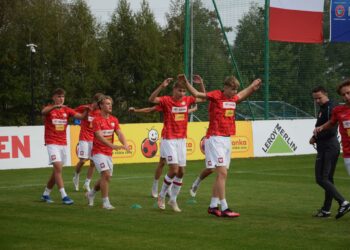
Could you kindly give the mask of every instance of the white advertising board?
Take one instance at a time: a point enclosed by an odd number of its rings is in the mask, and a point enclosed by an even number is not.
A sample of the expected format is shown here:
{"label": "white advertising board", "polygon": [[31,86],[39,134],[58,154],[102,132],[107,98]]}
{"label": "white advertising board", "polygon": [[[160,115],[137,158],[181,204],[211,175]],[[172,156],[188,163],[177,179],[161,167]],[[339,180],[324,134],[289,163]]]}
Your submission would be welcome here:
{"label": "white advertising board", "polygon": [[284,155],[294,155],[313,154],[317,152],[309,143],[309,139],[311,138],[316,121],[316,119],[307,119],[305,120],[282,120],[260,121],[254,121],[253,124],[254,152],[254,157],[264,157]]}
{"label": "white advertising board", "polygon": [[[17,169],[34,168],[49,167],[47,150],[44,144],[44,126],[30,126],[25,127],[0,127],[0,170],[5,169]],[[67,161],[69,165],[72,160],[69,153]],[[68,142],[69,144],[69,129],[68,127],[67,136]]]}

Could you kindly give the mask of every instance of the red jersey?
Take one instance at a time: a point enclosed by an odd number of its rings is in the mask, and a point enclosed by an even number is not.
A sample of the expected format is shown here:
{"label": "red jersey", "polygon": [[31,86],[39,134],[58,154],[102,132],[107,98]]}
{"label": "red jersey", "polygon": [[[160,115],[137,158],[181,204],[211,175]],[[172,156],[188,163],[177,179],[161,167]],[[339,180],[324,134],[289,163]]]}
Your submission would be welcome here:
{"label": "red jersey", "polygon": [[[114,133],[118,130],[120,130],[119,123],[118,119],[115,117],[111,115],[109,115],[107,119],[101,116],[96,117],[92,122],[93,126],[93,130],[94,134],[97,131],[102,131],[102,133],[103,137],[107,139],[109,142],[113,143],[114,141]],[[107,155],[108,156],[112,156],[112,153],[113,149],[103,143],[95,136],[94,137],[93,142],[92,155],[99,154]]]}
{"label": "red jersey", "polygon": [[[81,125],[80,123],[81,128],[79,138],[80,141],[85,141],[92,142],[94,137],[93,127],[92,126],[92,122],[96,117],[100,115],[100,110],[98,109],[94,110],[89,110],[87,117],[85,119],[81,120]],[[77,111],[79,113],[83,113],[87,107],[91,107],[91,103],[90,105],[82,105],[76,108],[75,111]]]}
{"label": "red jersey", "polygon": [[180,100],[176,101],[170,96],[163,96],[159,98],[159,105],[163,114],[164,120],[164,124],[162,132],[162,138],[167,139],[182,139],[187,137],[188,112],[188,107],[195,103],[196,99],[192,96],[185,96]]}
{"label": "red jersey", "polygon": [[[67,141],[66,130],[68,123],[68,118],[77,114],[74,110],[68,107],[64,106],[59,109],[55,109],[51,110],[48,114],[46,114],[44,118],[45,134],[44,139],[45,137],[45,143],[46,145],[50,144],[61,145],[67,145]],[[53,105],[48,105],[51,106]]]}
{"label": "red jersey", "polygon": [[332,111],[331,121],[332,125],[338,122],[340,135],[341,135],[341,140],[344,158],[350,158],[350,107],[346,105],[340,105],[335,107]]}
{"label": "red jersey", "polygon": [[209,127],[207,131],[207,137],[214,136],[228,136],[235,135],[236,131],[235,124],[235,115],[236,103],[239,99],[239,96],[236,95],[231,98],[227,98],[221,90],[217,90],[205,93],[210,102],[209,105]]}

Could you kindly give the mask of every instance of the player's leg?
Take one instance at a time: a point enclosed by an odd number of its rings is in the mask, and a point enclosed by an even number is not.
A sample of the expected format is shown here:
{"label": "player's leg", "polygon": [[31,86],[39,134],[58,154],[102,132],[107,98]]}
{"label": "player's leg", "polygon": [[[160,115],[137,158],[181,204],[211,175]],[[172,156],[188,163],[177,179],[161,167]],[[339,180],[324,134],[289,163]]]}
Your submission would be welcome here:
{"label": "player's leg", "polygon": [[109,184],[111,176],[109,170],[106,171],[103,171],[101,174],[101,180],[100,184],[102,199],[102,204],[103,208],[110,210],[115,208],[111,205],[109,198]]}
{"label": "player's leg", "polygon": [[160,159],[158,163],[157,167],[155,171],[153,184],[152,187],[151,195],[153,198],[157,198],[158,196],[158,185],[159,179],[162,173],[164,166],[166,162],[165,158],[160,157]]}
{"label": "player's leg", "polygon": [[53,201],[50,196],[52,190],[55,184],[55,177],[54,170],[52,170],[52,173],[48,181],[44,191],[41,197],[41,200],[46,202],[48,203],[52,203]]}
{"label": "player's leg", "polygon": [[190,195],[193,197],[195,197],[198,189],[202,180],[203,180],[208,176],[213,173],[214,169],[204,168],[201,172],[199,176],[196,178],[191,187],[190,191]]}
{"label": "player's leg", "polygon": [[212,190],[212,194],[210,204],[208,209],[208,213],[217,216],[221,216],[221,211],[219,208],[220,201],[219,197],[218,180],[217,182],[218,176],[218,174],[216,169],[215,168],[216,175],[217,175],[213,184]]}
{"label": "player's leg", "polygon": [[[336,216],[336,219],[338,219],[342,217],[344,215],[350,211],[350,205],[349,201],[345,200],[342,204],[341,203],[338,209],[338,212]],[[344,161],[345,167],[348,171],[349,175],[350,173],[350,158],[344,158]]]}
{"label": "player's leg", "polygon": [[93,174],[95,170],[95,166],[93,161],[91,160],[90,159],[90,164],[87,172],[87,176],[83,186],[84,189],[89,192],[91,190],[90,185]]}
{"label": "player's leg", "polygon": [[79,141],[78,146],[78,150],[77,148],[79,160],[75,168],[75,170],[73,178],[73,182],[75,190],[75,191],[79,191],[79,179],[81,170],[86,161],[89,159],[91,152],[91,145],[89,145],[89,142],[85,141]]}
{"label": "player's leg", "polygon": [[169,168],[167,173],[164,178],[162,185],[161,190],[158,196],[158,207],[161,209],[165,209],[165,197],[170,187],[173,182],[173,180],[176,175],[178,171],[179,167],[177,164],[169,164]]}

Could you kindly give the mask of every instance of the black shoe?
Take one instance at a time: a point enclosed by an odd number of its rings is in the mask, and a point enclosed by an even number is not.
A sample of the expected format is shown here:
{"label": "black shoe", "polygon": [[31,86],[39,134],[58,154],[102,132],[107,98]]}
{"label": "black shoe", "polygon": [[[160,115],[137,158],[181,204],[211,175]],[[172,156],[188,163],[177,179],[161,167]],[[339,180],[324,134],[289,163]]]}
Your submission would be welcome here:
{"label": "black shoe", "polygon": [[324,209],[320,209],[317,211],[318,212],[314,214],[313,217],[322,218],[329,218],[331,214],[331,212],[323,210]]}
{"label": "black shoe", "polygon": [[350,211],[350,203],[348,203],[344,205],[340,205],[339,209],[338,210],[338,214],[336,215],[336,219],[338,219],[345,215],[346,213]]}

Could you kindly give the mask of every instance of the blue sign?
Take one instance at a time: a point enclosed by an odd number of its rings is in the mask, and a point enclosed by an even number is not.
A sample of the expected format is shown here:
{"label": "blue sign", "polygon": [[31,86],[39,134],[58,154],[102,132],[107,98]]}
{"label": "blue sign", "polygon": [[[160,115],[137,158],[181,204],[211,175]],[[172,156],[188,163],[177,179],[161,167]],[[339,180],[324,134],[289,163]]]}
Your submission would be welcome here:
{"label": "blue sign", "polygon": [[331,2],[330,15],[330,41],[333,42],[350,42],[350,0],[332,0]]}

